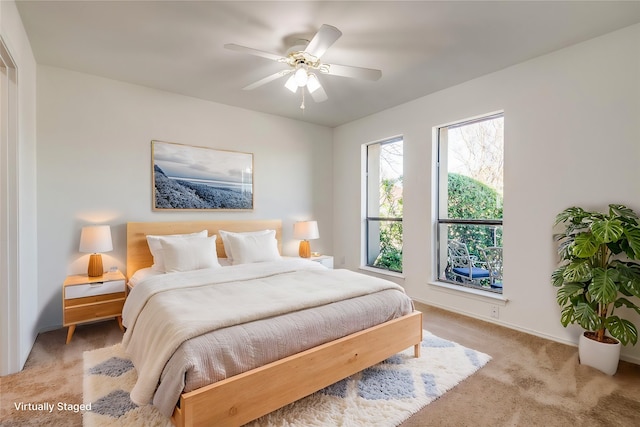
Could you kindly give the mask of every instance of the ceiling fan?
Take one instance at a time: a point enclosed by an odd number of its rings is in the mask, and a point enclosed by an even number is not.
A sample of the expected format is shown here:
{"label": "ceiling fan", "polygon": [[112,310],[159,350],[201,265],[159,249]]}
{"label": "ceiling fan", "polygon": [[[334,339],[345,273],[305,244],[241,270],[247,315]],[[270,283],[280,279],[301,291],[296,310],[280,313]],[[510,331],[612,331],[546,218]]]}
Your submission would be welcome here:
{"label": "ceiling fan", "polygon": [[315,102],[324,102],[328,97],[315,73],[346,77],[357,78],[375,81],[379,79],[382,74],[380,70],[358,67],[324,63],[319,60],[322,56],[336,41],[343,33],[335,27],[323,24],[311,40],[299,40],[296,45],[289,48],[285,56],[280,55],[234,44],[224,44],[225,49],[237,51],[265,58],[286,64],[290,67],[271,75],[242,88],[246,90],[251,90],[282,77],[290,75],[284,86],[295,94],[299,88],[302,88],[302,100],[301,109],[305,108],[304,102],[305,86]]}

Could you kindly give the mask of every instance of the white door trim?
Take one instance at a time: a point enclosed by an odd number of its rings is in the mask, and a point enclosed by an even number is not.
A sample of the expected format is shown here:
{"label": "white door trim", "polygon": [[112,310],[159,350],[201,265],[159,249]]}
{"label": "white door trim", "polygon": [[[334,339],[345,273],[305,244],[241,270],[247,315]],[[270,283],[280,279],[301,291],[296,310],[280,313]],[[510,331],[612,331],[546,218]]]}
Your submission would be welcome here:
{"label": "white door trim", "polygon": [[19,222],[19,191],[18,102],[18,76],[16,64],[4,40],[0,34],[0,376],[21,370],[24,362],[20,355],[20,303],[19,280],[19,242],[18,238]]}

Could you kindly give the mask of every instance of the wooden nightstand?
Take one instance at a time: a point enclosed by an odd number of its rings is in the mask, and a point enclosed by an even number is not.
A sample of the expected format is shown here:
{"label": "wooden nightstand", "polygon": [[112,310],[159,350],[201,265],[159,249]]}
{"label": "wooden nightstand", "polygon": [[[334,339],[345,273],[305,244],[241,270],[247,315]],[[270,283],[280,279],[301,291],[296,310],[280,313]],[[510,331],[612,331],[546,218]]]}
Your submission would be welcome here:
{"label": "wooden nightstand", "polygon": [[333,256],[324,255],[321,255],[317,256],[312,256],[309,260],[317,262],[327,267],[328,268],[333,269]]}
{"label": "wooden nightstand", "polygon": [[124,330],[121,316],[126,294],[125,277],[121,272],[117,270],[113,272],[107,272],[97,277],[89,277],[85,275],[78,275],[68,276],[63,284],[63,326],[69,326],[66,343],[68,344],[71,340],[77,324],[91,321],[114,318],[118,321],[120,329]]}

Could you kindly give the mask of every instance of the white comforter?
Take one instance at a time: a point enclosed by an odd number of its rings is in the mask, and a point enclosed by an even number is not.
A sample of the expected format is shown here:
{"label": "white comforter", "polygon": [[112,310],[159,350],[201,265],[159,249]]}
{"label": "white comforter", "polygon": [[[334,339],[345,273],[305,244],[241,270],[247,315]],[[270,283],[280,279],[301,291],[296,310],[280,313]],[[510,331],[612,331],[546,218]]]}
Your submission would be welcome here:
{"label": "white comforter", "polygon": [[141,405],[149,403],[152,398],[163,368],[176,349],[186,340],[217,329],[323,305],[336,301],[352,298],[388,289],[403,289],[394,283],[345,270],[330,270],[316,263],[300,259],[288,259],[282,261],[242,265],[180,273],[173,273],[152,277],[137,284],[128,297],[123,312],[123,322],[127,329],[122,342],[138,372],[138,380],[131,393],[132,401]]}

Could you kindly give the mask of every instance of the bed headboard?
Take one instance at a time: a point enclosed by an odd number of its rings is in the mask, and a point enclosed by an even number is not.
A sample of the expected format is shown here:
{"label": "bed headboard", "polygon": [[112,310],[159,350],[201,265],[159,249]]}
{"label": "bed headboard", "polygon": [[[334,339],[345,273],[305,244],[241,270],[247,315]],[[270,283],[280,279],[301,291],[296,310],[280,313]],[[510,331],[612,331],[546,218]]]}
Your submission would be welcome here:
{"label": "bed headboard", "polygon": [[[243,221],[199,221],[177,222],[127,222],[127,254],[126,271],[128,279],[139,269],[152,266],[153,258],[149,250],[146,238],[147,235],[161,235],[193,233],[207,229],[209,236],[218,234],[218,230],[237,232],[255,231],[266,229],[272,229],[276,231],[276,236],[279,251],[282,252],[282,241],[281,237],[282,227],[281,220],[247,220]],[[218,257],[226,257],[222,241],[223,240],[216,238],[216,248]]]}

